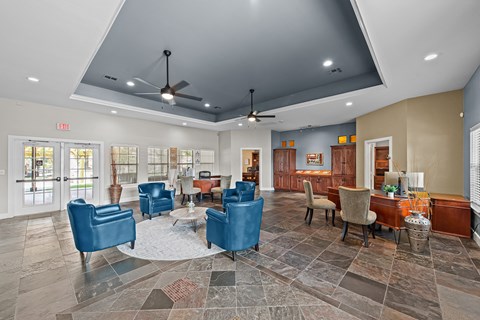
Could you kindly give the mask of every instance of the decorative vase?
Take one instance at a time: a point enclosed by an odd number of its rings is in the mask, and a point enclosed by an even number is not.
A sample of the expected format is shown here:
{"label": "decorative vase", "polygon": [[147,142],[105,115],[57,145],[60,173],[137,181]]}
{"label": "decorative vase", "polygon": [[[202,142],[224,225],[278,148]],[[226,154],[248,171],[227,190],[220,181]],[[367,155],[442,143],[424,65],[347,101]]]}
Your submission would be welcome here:
{"label": "decorative vase", "polygon": [[115,185],[111,185],[109,189],[110,199],[112,204],[118,204],[120,200],[122,191],[122,186],[117,184]]}
{"label": "decorative vase", "polygon": [[410,210],[410,215],[405,218],[405,225],[407,229],[407,232],[411,249],[413,252],[420,253],[424,251],[427,243],[431,225],[430,221],[422,215],[425,214],[421,211]]}
{"label": "decorative vase", "polygon": [[188,204],[188,213],[193,213],[195,210],[195,205],[193,201],[190,201]]}
{"label": "decorative vase", "polygon": [[392,198],[393,200],[394,196],[394,192],[388,192],[388,198]]}

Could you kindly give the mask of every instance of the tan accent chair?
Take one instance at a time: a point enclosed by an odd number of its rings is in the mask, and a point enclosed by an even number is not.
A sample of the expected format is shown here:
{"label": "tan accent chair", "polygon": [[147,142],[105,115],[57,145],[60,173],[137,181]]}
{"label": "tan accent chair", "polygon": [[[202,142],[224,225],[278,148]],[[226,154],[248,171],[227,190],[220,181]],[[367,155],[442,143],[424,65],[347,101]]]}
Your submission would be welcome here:
{"label": "tan accent chair", "polygon": [[228,175],[230,176],[221,176],[220,182],[220,186],[211,188],[211,194],[212,202],[213,202],[215,193],[220,193],[220,199],[222,199],[223,190],[225,189],[229,189],[231,184],[232,176],[233,175]]}
{"label": "tan accent chair", "polygon": [[308,220],[307,219],[310,215],[308,223],[310,225],[313,217],[313,213],[314,209],[320,209],[325,210],[325,218],[328,223],[328,211],[332,210],[332,225],[334,226],[335,213],[336,205],[331,201],[327,199],[316,199],[314,198],[312,186],[310,181],[304,180],[303,183],[306,197],[307,211],[304,220]]}
{"label": "tan accent chair", "polygon": [[375,223],[377,216],[375,212],[369,210],[370,204],[370,189],[364,188],[359,188],[357,189],[340,186],[339,189],[340,203],[342,209],[340,213],[341,217],[344,221],[342,235],[342,240],[343,242],[348,231],[348,227],[349,223],[362,225],[362,228],[364,240],[364,246],[368,248],[368,226],[372,226],[372,236],[375,240]]}
{"label": "tan accent chair", "polygon": [[193,201],[193,197],[191,196],[199,194],[202,190],[193,186],[193,177],[189,176],[183,176],[181,177],[181,181],[182,195],[183,195],[181,204],[184,205],[185,195],[188,195],[188,199],[189,201]]}

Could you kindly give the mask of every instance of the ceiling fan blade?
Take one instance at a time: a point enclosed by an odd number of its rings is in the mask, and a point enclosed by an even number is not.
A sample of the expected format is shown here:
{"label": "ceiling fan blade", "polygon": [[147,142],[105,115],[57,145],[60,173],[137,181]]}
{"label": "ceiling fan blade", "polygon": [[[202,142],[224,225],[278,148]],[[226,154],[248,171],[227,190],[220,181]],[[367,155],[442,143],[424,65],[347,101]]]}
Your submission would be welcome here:
{"label": "ceiling fan blade", "polygon": [[132,79],[134,79],[140,82],[155,88],[159,90],[161,89],[161,88],[147,81],[140,78],[135,77]]}
{"label": "ceiling fan blade", "polygon": [[176,92],[175,95],[177,97],[179,97],[192,100],[201,101],[204,99],[202,98],[193,96],[180,93]]}
{"label": "ceiling fan blade", "polygon": [[160,93],[158,92],[154,92],[156,93],[133,93],[136,95],[160,95]]}
{"label": "ceiling fan blade", "polygon": [[274,118],[277,116],[275,115],[258,115],[255,117],[260,118]]}
{"label": "ceiling fan blade", "polygon": [[189,83],[183,80],[178,83],[172,86],[172,88],[176,91],[178,91],[188,86],[189,84]]}

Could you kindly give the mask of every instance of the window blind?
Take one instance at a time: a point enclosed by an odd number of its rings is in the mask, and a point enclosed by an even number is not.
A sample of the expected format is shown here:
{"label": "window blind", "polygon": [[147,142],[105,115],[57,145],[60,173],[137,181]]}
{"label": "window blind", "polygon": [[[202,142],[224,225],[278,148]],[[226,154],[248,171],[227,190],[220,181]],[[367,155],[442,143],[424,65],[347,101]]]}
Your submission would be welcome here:
{"label": "window blind", "polygon": [[480,209],[480,124],[479,124],[471,128],[470,137],[470,199],[473,205],[479,209]]}

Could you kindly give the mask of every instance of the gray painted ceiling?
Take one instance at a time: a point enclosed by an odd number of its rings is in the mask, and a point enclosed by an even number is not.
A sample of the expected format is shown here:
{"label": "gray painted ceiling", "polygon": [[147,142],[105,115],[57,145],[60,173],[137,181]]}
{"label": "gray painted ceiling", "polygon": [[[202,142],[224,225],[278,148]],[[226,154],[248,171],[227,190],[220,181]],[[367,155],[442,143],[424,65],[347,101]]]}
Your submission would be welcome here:
{"label": "gray painted ceiling", "polygon": [[[181,114],[209,121],[220,121],[248,114],[249,106],[249,88],[255,88],[255,109],[264,111],[381,84],[381,81],[349,0],[195,0],[126,0],[106,37],[87,70],[76,93],[87,96],[175,114]],[[158,90],[132,79],[138,76],[162,88],[166,83],[166,61],[163,52],[166,48],[171,50],[170,65],[170,86],[184,79],[191,84],[180,93],[202,97],[203,101],[199,102],[176,97],[174,106],[169,106],[161,99],[160,94],[140,97],[134,94],[141,92],[154,92]],[[321,65],[325,59],[331,59],[335,63],[327,69]],[[136,84],[133,88],[125,85],[130,79]],[[106,74],[118,80],[105,79]],[[209,103],[212,107],[206,108],[204,103]],[[339,67],[342,71],[330,72]]]}

